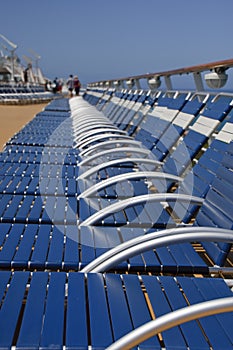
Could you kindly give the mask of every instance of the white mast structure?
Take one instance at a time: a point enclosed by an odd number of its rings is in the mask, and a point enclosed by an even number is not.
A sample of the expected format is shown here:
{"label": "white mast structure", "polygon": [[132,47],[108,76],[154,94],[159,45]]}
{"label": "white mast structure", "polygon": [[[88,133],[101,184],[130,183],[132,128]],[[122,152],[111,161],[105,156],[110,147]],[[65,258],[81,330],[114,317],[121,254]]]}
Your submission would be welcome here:
{"label": "white mast structure", "polygon": [[28,77],[28,82],[32,84],[34,84],[36,82],[35,77],[33,73],[32,66],[32,59],[29,57],[25,55],[22,56],[26,63],[27,63]]}
{"label": "white mast structure", "polygon": [[9,45],[11,49],[8,49],[4,46],[5,49],[9,51],[10,51],[11,55],[11,82],[14,83],[15,71],[15,62],[14,64],[15,56],[15,52],[18,46],[5,37],[4,35],[0,34],[0,38],[1,38]]}
{"label": "white mast structure", "polygon": [[39,84],[44,84],[45,80],[42,73],[38,63],[41,58],[41,56],[33,50],[31,49],[29,49],[29,52],[35,57],[34,60],[35,60],[36,74],[35,73],[36,82]]}

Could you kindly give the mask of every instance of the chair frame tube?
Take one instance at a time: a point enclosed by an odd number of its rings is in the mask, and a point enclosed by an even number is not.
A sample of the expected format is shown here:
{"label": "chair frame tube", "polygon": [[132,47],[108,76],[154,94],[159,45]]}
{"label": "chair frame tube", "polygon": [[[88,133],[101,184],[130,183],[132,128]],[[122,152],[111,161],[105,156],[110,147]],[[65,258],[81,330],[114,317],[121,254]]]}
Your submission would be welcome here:
{"label": "chair frame tube", "polygon": [[[78,143],[78,147],[81,149],[82,149],[89,146],[90,145],[94,142],[97,142],[104,139],[111,139],[115,138],[116,139],[122,139],[131,140],[133,144],[135,142],[132,138],[126,135],[124,135],[113,133],[105,133],[97,136],[89,137],[88,139]],[[140,142],[136,142],[136,146],[137,144],[140,148],[141,143]],[[116,142],[117,144],[117,141]]]}
{"label": "chair frame tube", "polygon": [[137,172],[131,172],[114,176],[100,182],[90,187],[78,196],[78,199],[82,198],[86,198],[94,194],[94,193],[107,187],[115,184],[121,182],[133,179],[143,179],[147,178],[156,179],[160,179],[171,180],[175,182],[179,182],[183,181],[183,178],[177,176],[162,172],[148,171],[139,171]]}
{"label": "chair frame tube", "polygon": [[125,242],[109,250],[91,262],[80,271],[83,272],[104,272],[112,268],[121,262],[131,257],[152,249],[178,243],[201,241],[208,241],[217,242],[217,241],[233,243],[233,231],[231,230],[222,229],[211,227],[177,227],[179,228],[166,229],[150,233],[146,235],[140,236]]}
{"label": "chair frame tube", "polygon": [[[141,143],[140,141],[136,141],[132,139],[123,139],[125,140],[117,139],[119,140],[114,140],[106,141],[90,146],[86,151],[86,149],[80,152],[79,154],[81,157],[84,156],[89,156],[98,149],[106,146],[118,144],[128,145],[126,144],[138,146],[140,147]],[[101,138],[97,139],[100,140]],[[105,137],[106,136],[102,137],[105,138]],[[119,137],[122,138],[122,136]],[[115,135],[114,136],[115,138]]]}
{"label": "chair frame tube", "polygon": [[127,199],[117,202],[103,209],[92,215],[79,225],[82,226],[94,225],[98,221],[106,217],[111,214],[113,214],[130,206],[147,202],[161,202],[172,201],[172,202],[176,201],[191,202],[197,205],[202,205],[204,199],[197,197],[188,195],[184,195],[173,193],[157,193],[153,194],[142,195]]}
{"label": "chair frame tube", "polygon": [[221,313],[229,312],[233,311],[233,297],[225,297],[227,298],[216,299],[199,303],[179,309],[162,316],[143,325],[130,332],[126,335],[119,339],[110,346],[105,349],[107,350],[127,350],[132,348],[146,340],[162,332],[174,327],[193,320],[204,317],[214,315]]}
{"label": "chair frame tube", "polygon": [[121,159],[115,159],[98,165],[87,170],[80,175],[79,175],[78,179],[85,179],[97,172],[104,169],[105,168],[113,166],[120,165],[124,163],[128,163],[130,162],[138,164],[149,164],[154,166],[155,168],[162,165],[164,163],[156,160],[145,158],[123,158]]}
{"label": "chair frame tube", "polygon": [[87,165],[90,162],[97,159],[97,158],[102,156],[106,156],[109,154],[124,152],[133,153],[139,154],[147,156],[150,154],[150,151],[146,149],[135,147],[118,147],[120,148],[110,149],[109,149],[99,152],[98,153],[88,157],[87,158],[82,160],[78,165],[81,166]]}

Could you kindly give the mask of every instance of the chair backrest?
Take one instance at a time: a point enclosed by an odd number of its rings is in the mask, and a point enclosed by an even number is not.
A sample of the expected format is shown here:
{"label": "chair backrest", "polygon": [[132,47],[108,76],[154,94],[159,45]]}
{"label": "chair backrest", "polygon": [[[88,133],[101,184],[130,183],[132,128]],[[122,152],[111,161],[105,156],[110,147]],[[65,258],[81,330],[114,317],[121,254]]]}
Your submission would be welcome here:
{"label": "chair backrest", "polygon": [[[183,181],[179,185],[177,188],[176,193],[183,194],[187,194],[196,196],[204,198],[211,187],[212,182],[216,176],[220,165],[221,165],[223,157],[225,156],[227,152],[229,147],[229,143],[233,141],[233,109],[227,117],[227,121],[225,124],[225,120],[222,128],[216,136],[215,134],[215,139],[211,142],[209,144],[208,148],[199,157],[198,161],[186,174]],[[185,207],[183,203],[176,203],[175,207],[176,209],[176,213],[185,223],[189,223],[196,213],[194,212],[199,208],[195,205],[186,205]]]}
{"label": "chair backrest", "polygon": [[[200,226],[208,226],[219,227],[229,229],[233,229],[233,219],[232,215],[233,211],[233,142],[231,142],[227,150],[227,155],[223,159],[218,169],[217,174],[213,181],[210,189],[207,194],[203,205],[196,218],[195,225]],[[214,243],[204,242],[202,243],[208,254],[213,260],[216,265],[223,265],[231,248],[231,244],[225,243]]]}
{"label": "chair backrest", "polygon": [[165,132],[176,116],[183,107],[187,101],[188,94],[180,94],[177,96],[169,97],[165,95],[159,96],[157,100],[152,109],[148,112],[146,116],[142,121],[139,129],[135,136],[136,139],[141,141],[148,149],[154,148],[156,144],[159,140],[161,136]]}
{"label": "chair backrest", "polygon": [[204,99],[200,100],[198,95],[194,95],[184,104],[175,118],[174,118],[160,138],[155,144],[151,150],[158,161],[163,161],[171,150],[173,146],[177,143],[179,139],[185,132],[194,119],[199,113],[205,105],[207,99],[208,101],[208,96],[203,96]]}
{"label": "chair backrest", "polygon": [[205,143],[209,140],[212,135],[222,124],[227,115],[230,111],[232,107],[232,97],[221,96],[216,101],[214,98],[214,102],[209,102],[210,108],[207,106],[194,122],[189,128],[182,140],[178,144],[174,151],[169,154],[165,159],[163,169],[166,172],[181,176],[194,159],[196,155],[200,152]]}
{"label": "chair backrest", "polygon": [[[148,276],[108,274],[58,273],[20,271],[12,272],[1,271],[0,299],[1,303],[0,326],[2,331],[0,335],[0,348],[9,349],[15,347],[19,349],[60,349],[64,348],[69,349],[105,349],[115,341],[136,328],[156,318],[182,308],[188,309],[192,305],[209,300],[231,297],[232,293],[222,279],[181,277],[176,279],[168,276]],[[139,345],[140,349],[158,350],[163,348],[170,349],[210,349],[232,349],[232,313],[225,313],[220,315],[202,318],[196,321],[187,322],[148,339]]]}

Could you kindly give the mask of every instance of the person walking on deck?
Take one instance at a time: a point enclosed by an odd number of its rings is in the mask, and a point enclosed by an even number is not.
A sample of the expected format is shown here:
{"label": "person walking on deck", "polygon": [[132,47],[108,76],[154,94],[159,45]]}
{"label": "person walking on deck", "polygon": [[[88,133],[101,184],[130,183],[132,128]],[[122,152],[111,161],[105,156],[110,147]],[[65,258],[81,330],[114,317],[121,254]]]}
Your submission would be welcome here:
{"label": "person walking on deck", "polygon": [[74,75],[70,74],[69,78],[66,83],[66,84],[68,88],[69,93],[69,97],[72,97],[73,95],[74,83],[73,76]]}
{"label": "person walking on deck", "polygon": [[81,84],[79,80],[78,76],[75,76],[73,80],[73,83],[76,96],[79,96],[80,88],[81,88]]}

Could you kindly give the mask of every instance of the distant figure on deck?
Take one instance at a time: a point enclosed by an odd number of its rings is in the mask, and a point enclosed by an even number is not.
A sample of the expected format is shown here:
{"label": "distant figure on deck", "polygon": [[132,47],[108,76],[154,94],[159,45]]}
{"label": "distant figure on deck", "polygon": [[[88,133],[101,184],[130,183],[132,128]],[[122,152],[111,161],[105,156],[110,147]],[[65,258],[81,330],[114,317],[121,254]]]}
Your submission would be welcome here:
{"label": "distant figure on deck", "polygon": [[24,83],[27,84],[28,82],[28,75],[29,71],[28,73],[29,69],[28,66],[23,72],[24,79]]}
{"label": "distant figure on deck", "polygon": [[60,93],[62,92],[63,83],[62,79],[59,79],[58,81],[57,92]]}
{"label": "distant figure on deck", "polygon": [[52,86],[52,90],[54,94],[56,94],[58,90],[58,78],[56,77],[53,81]]}
{"label": "distant figure on deck", "polygon": [[69,93],[69,97],[72,97],[73,96],[74,82],[73,76],[72,73],[69,77],[69,78],[66,83],[66,84],[68,88]]}
{"label": "distant figure on deck", "polygon": [[79,80],[78,76],[75,76],[73,80],[73,84],[76,96],[79,96],[80,88],[81,88],[81,84]]}

